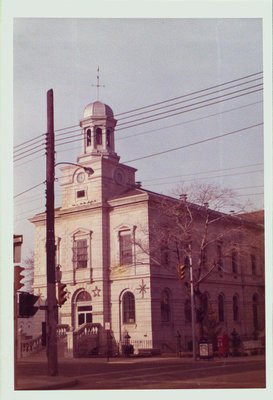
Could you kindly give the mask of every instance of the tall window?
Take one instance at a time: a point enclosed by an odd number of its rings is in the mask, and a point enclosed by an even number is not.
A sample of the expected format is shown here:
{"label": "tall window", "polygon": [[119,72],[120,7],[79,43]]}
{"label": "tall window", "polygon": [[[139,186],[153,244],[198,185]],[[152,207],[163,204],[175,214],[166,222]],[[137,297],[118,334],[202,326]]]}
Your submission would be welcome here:
{"label": "tall window", "polygon": [[205,292],[204,294],[202,294],[201,298],[202,310],[203,314],[203,318],[205,318],[208,314],[209,305],[208,296]]}
{"label": "tall window", "polygon": [[256,255],[254,254],[252,254],[250,255],[251,259],[251,267],[252,275],[256,275],[257,274],[257,270]]}
{"label": "tall window", "polygon": [[133,293],[129,292],[126,292],[123,297],[123,323],[135,323],[135,299]]}
{"label": "tall window", "polygon": [[232,303],[233,307],[233,321],[235,322],[239,320],[239,312],[238,301],[238,297],[235,295],[234,294]]}
{"label": "tall window", "polygon": [[191,303],[190,299],[186,299],[184,304],[184,308],[185,320],[186,322],[190,322],[192,321],[191,308]]}
{"label": "tall window", "polygon": [[161,261],[161,265],[166,266],[170,265],[169,264],[169,249],[167,244],[164,240],[164,242],[162,242],[160,250],[161,254],[160,253]]}
{"label": "tall window", "polygon": [[120,251],[120,263],[121,265],[132,264],[133,259],[132,244],[131,232],[129,231],[122,231],[119,233]]}
{"label": "tall window", "polygon": [[231,257],[232,271],[234,273],[238,273],[238,254],[236,250],[233,250],[232,253]]}
{"label": "tall window", "polygon": [[217,260],[218,270],[222,270],[223,266],[222,251],[222,246],[223,245],[219,244],[217,246]]}
{"label": "tall window", "polygon": [[224,297],[221,293],[218,297],[218,316],[219,322],[224,322],[225,317],[224,312]]}
{"label": "tall window", "polygon": [[92,312],[91,297],[89,293],[85,291],[83,291],[78,294],[76,301],[77,305],[77,314],[78,326],[79,326],[85,323],[91,323],[92,321]]}
{"label": "tall window", "polygon": [[86,133],[86,144],[87,146],[91,146],[91,131],[89,128]]}
{"label": "tall window", "polygon": [[73,248],[73,261],[77,269],[78,268],[85,268],[87,267],[88,259],[88,253],[87,240],[85,239],[80,239],[82,240],[78,240],[74,241]]}
{"label": "tall window", "polygon": [[110,129],[107,129],[106,136],[106,144],[109,148],[111,144],[110,137],[111,139],[111,133]]}
{"label": "tall window", "polygon": [[168,290],[164,290],[162,293],[161,298],[161,321],[164,322],[170,322],[171,318],[170,301],[170,295]]}
{"label": "tall window", "polygon": [[102,129],[98,127],[95,132],[96,132],[96,143],[97,145],[101,145],[102,143]]}

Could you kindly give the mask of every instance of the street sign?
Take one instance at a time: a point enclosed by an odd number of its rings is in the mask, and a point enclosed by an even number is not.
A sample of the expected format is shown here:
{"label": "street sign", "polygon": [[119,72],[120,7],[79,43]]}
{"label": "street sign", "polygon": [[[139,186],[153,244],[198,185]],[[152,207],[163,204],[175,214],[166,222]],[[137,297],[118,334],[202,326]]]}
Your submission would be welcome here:
{"label": "street sign", "polygon": [[105,322],[105,330],[110,330],[110,322]]}

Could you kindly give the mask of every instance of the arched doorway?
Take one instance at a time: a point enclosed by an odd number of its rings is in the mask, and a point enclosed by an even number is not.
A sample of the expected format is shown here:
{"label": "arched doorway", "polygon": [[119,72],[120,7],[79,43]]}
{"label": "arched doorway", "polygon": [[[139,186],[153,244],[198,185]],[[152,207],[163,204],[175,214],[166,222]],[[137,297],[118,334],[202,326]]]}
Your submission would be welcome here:
{"label": "arched doorway", "polygon": [[77,328],[82,325],[86,323],[92,323],[92,307],[91,300],[92,300],[91,296],[87,291],[83,290],[79,291],[81,292],[78,292],[75,298],[74,306],[75,324],[75,328]]}

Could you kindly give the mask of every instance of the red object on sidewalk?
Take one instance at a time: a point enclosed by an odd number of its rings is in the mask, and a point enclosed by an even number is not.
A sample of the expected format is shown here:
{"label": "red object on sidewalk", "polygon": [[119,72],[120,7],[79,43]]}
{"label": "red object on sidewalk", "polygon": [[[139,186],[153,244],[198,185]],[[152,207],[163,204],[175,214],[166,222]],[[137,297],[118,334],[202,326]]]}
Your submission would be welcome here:
{"label": "red object on sidewalk", "polygon": [[226,357],[229,355],[229,339],[228,335],[224,334],[226,335],[218,336],[217,338],[217,342],[218,352],[219,356]]}

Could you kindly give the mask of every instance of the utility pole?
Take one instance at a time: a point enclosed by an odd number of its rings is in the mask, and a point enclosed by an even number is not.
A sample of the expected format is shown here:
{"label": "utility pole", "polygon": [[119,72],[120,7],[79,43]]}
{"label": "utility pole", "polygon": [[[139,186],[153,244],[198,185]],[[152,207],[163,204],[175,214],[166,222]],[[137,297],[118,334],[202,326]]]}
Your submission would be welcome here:
{"label": "utility pole", "polygon": [[192,343],[193,359],[196,360],[196,349],[195,320],[196,316],[195,309],[195,302],[194,287],[193,274],[192,257],[192,253],[191,244],[189,244],[190,248],[189,261],[190,279],[190,283],[191,303],[191,310],[192,330]]}
{"label": "utility pole", "polygon": [[54,192],[55,170],[55,154],[54,131],[54,110],[53,91],[51,88],[47,93],[47,110],[46,161],[46,262],[47,284],[47,347],[48,369],[48,375],[57,377],[58,373],[57,346],[56,327],[57,329],[57,313],[55,263],[55,251],[54,210]]}

